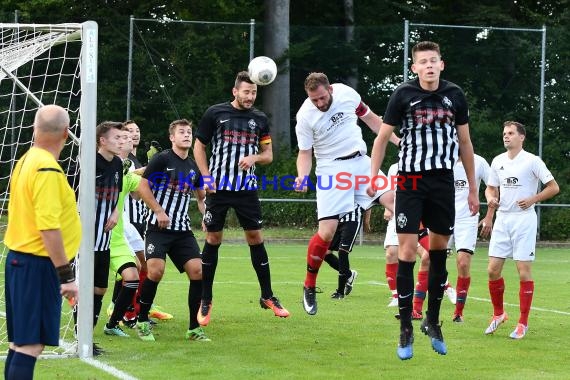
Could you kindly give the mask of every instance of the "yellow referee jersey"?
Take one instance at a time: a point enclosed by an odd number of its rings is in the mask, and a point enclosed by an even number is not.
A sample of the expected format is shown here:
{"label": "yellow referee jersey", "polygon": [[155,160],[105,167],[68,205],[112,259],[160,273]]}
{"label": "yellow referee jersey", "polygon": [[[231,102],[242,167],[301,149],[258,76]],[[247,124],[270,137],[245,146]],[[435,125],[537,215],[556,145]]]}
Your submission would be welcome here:
{"label": "yellow referee jersey", "polygon": [[45,230],[60,229],[62,234],[66,257],[71,260],[76,254],[79,248],[81,237],[81,226],[74,194],[61,167],[50,152],[33,146],[17,163],[13,171],[10,183],[10,196],[8,210],[8,225],[4,240],[5,245],[12,250],[42,256],[48,256],[39,231]]}

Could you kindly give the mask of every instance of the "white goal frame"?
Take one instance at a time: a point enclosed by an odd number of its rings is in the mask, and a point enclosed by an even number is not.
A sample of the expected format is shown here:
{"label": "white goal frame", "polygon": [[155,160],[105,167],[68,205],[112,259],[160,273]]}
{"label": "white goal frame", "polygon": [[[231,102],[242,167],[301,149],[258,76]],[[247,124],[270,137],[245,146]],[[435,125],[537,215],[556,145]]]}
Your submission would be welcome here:
{"label": "white goal frame", "polygon": [[[79,267],[77,276],[79,288],[79,302],[81,306],[78,310],[77,333],[77,355],[81,358],[92,357],[93,335],[93,257],[95,215],[95,202],[94,194],[95,184],[96,135],[97,83],[98,35],[98,24],[92,20],[82,23],[56,24],[12,24],[0,23],[0,29],[10,29],[44,31],[71,30],[76,29],[76,37],[81,39],[80,66],[81,96],[79,112],[80,128],[80,136],[70,135],[74,142],[79,145],[79,156],[81,172],[79,187],[79,209],[82,226],[82,238],[78,257]],[[3,67],[0,60],[0,72],[6,80],[12,80],[14,84],[29,95],[30,100],[40,106],[44,104],[30,91],[26,87],[9,68]],[[50,355],[58,358],[63,355]]]}

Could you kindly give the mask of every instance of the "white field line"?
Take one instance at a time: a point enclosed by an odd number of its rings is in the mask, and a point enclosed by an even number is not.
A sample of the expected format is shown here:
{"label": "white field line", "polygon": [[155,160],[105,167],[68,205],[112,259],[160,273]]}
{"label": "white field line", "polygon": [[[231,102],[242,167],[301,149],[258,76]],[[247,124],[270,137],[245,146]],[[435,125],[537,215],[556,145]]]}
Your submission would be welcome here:
{"label": "white field line", "polygon": [[101,362],[95,359],[91,358],[83,358],[82,361],[90,365],[111,375],[119,379],[124,380],[138,380],[137,378],[130,375],[114,367]]}

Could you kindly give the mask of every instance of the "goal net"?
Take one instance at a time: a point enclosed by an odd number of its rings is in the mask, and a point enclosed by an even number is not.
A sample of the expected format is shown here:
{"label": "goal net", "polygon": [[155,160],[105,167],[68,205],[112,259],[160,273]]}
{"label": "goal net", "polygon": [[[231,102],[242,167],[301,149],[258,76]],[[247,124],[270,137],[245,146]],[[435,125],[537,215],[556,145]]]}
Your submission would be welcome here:
{"label": "goal net", "polygon": [[[33,122],[35,113],[41,105],[56,104],[67,109],[70,116],[70,136],[60,156],[60,163],[77,195],[83,227],[82,240],[78,263],[78,281],[80,289],[79,299],[81,304],[77,333],[75,333],[73,311],[66,301],[63,305],[59,347],[45,347],[44,357],[71,355],[89,356],[92,339],[92,322],[83,323],[92,306],[92,264],[88,260],[93,247],[92,216],[94,208],[93,190],[94,182],[97,63],[97,25],[93,21],[80,24],[36,25],[28,24],[0,24],[0,240],[0,355],[5,355],[8,349],[4,289],[6,248],[3,243],[8,219],[7,215],[10,177],[16,162],[33,143]],[[82,175],[79,182],[79,170],[80,166]],[[27,302],[23,299],[15,302]]]}

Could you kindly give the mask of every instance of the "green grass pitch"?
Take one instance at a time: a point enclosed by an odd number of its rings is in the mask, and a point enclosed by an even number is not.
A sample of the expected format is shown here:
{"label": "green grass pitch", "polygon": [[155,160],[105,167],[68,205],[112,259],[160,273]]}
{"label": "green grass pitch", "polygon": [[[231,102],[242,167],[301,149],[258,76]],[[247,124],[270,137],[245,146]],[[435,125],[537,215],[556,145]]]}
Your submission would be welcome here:
{"label": "green grass pitch", "polygon": [[[395,356],[400,327],[394,316],[397,308],[387,308],[390,294],[385,284],[384,265],[384,252],[381,246],[356,246],[350,257],[352,267],[360,272],[352,295],[341,301],[330,300],[330,294],[336,289],[336,273],[324,262],[317,282],[323,293],[318,295],[319,312],[316,316],[306,315],[301,304],[302,288],[305,272],[306,245],[273,244],[268,240],[267,245],[270,258],[274,291],[291,314],[289,319],[277,319],[270,310],[261,310],[258,302],[259,289],[246,244],[222,244],[214,291],[214,303],[211,324],[205,329],[212,342],[204,343],[184,341],[188,321],[187,298],[188,280],[169,263],[163,280],[159,287],[156,302],[176,317],[172,320],[160,322],[154,331],[156,343],[139,341],[134,330],[128,330],[132,337],[128,339],[104,336],[102,330],[107,317],[102,315],[93,337],[107,352],[95,360],[116,368],[137,379],[333,379],[486,379],[555,379],[568,378],[568,354],[570,305],[568,298],[570,260],[565,249],[539,249],[533,269],[536,287],[527,336],[519,342],[508,338],[518,319],[518,279],[513,261],[506,261],[504,272],[506,283],[505,302],[510,318],[493,336],[483,335],[492,312],[488,293],[486,273],[487,249],[480,248],[473,258],[471,286],[465,312],[465,324],[451,323],[453,305],[445,298],[442,305],[443,332],[449,351],[448,356],[441,356],[432,351],[428,338],[419,332],[419,322],[413,322],[416,329],[413,359],[402,362]],[[115,377],[78,359],[38,360],[35,376],[39,379],[110,379]],[[455,255],[448,259],[449,278],[454,286],[456,281]],[[109,293],[104,299],[103,314],[110,298]]]}

